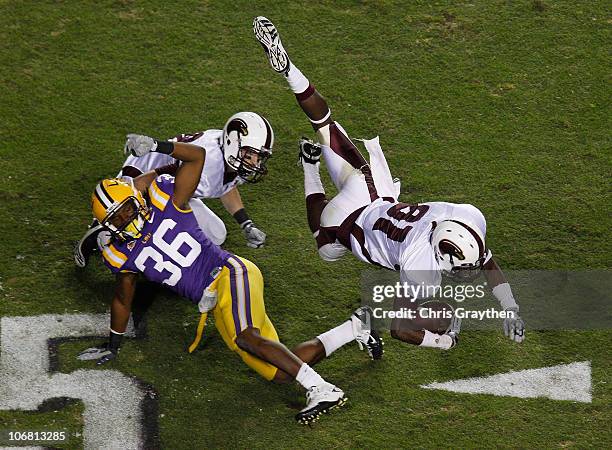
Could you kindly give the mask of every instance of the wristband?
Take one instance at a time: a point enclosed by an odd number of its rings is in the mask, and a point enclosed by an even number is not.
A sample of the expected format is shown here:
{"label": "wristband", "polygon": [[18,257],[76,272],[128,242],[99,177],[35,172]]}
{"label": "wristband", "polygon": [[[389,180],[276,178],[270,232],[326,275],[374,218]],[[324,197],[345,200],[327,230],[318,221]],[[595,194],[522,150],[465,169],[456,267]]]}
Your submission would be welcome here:
{"label": "wristband", "polygon": [[233,216],[238,224],[242,227],[242,226],[245,222],[249,221],[249,217],[244,208],[241,208],[233,214]]}
{"label": "wristband", "polygon": [[155,150],[153,150],[154,152],[163,153],[169,155],[173,154],[174,148],[174,143],[166,141],[161,141],[155,140],[155,141],[157,145]]}
{"label": "wristband", "polygon": [[109,341],[109,348],[113,353],[117,353],[122,341],[124,333],[118,333],[111,329],[110,328]]}
{"label": "wristband", "polygon": [[492,290],[493,295],[495,296],[500,303],[503,309],[506,310],[510,308],[515,308],[518,312],[518,306],[514,298],[509,284],[507,282],[495,286]]}

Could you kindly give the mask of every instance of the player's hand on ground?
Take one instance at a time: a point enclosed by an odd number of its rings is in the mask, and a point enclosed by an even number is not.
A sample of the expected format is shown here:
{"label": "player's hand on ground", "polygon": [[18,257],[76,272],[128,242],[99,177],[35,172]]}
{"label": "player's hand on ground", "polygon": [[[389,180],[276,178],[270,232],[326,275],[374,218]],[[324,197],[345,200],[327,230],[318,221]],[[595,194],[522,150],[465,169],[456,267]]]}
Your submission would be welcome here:
{"label": "player's hand on ground", "polygon": [[449,331],[449,332],[445,334],[449,337],[450,337],[451,341],[452,341],[450,347],[447,349],[449,350],[457,346],[459,342],[459,339],[458,332],[453,331]]}
{"label": "player's hand on ground", "polygon": [[511,318],[509,317],[504,319],[503,326],[505,335],[510,339],[520,344],[524,339],[525,335],[525,331],[524,322],[518,314],[518,308],[510,308],[505,311],[513,311],[515,316]]}
{"label": "player's hand on ground", "polygon": [[135,134],[129,134],[125,137],[127,138],[124,148],[124,152],[126,156],[131,155],[139,157],[144,155],[157,149],[157,142],[152,138],[147,136]]}
{"label": "player's hand on ground", "polygon": [[89,348],[81,352],[77,355],[77,359],[84,361],[96,360],[96,365],[101,365],[106,363],[112,360],[117,358],[117,350],[110,349],[109,345],[110,344],[106,343],[99,346]]}
{"label": "player's hand on ground", "polygon": [[263,231],[259,229],[251,222],[243,225],[243,231],[247,242],[247,246],[254,248],[258,248],[264,245],[266,239],[266,235]]}

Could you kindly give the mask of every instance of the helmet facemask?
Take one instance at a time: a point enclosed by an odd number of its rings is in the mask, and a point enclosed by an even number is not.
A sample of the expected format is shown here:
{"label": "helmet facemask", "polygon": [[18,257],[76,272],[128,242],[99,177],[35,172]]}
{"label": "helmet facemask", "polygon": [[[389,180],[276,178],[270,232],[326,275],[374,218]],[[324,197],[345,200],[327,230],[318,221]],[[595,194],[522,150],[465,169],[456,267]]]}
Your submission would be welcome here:
{"label": "helmet facemask", "polygon": [[147,207],[140,202],[135,196],[129,196],[119,203],[110,207],[107,215],[101,222],[103,226],[109,230],[114,237],[124,241],[128,241],[140,238],[142,230],[149,215],[149,211]]}
{"label": "helmet facemask", "polygon": [[240,138],[239,136],[238,141],[239,148],[237,157],[231,156],[228,157],[228,163],[238,174],[241,178],[248,182],[254,183],[260,180],[268,171],[266,164],[271,155],[271,150],[264,147],[258,149],[251,147],[240,145]]}
{"label": "helmet facemask", "polygon": [[[461,263],[462,260],[465,260],[465,257],[459,248],[453,243],[443,239],[438,246],[439,252],[441,259],[450,263],[450,270],[444,270],[444,273],[451,278],[457,281],[468,282],[472,281],[480,275],[484,261],[484,256],[480,258],[474,263]],[[442,265],[447,267],[447,264]]]}

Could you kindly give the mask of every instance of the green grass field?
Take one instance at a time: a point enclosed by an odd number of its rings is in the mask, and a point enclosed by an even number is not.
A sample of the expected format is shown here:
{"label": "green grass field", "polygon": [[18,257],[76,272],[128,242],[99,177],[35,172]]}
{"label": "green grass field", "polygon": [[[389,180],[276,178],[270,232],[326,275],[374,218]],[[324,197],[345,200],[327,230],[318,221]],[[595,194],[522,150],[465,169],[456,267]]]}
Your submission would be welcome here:
{"label": "green grass field", "polygon": [[[295,165],[298,137],[313,134],[284,80],[271,70],[251,30],[252,17],[263,14],[275,22],[292,59],[327,98],[335,117],[354,138],[379,135],[392,172],[403,180],[402,200],[473,203],[488,219],[488,241],[502,267],[514,269],[606,269],[612,267],[610,239],[610,67],[611,9],[605,1],[390,1],[258,2],[186,1],[0,1],[0,317],[106,312],[113,290],[113,278],[98,260],[82,271],[73,267],[72,246],[92,219],[88,200],[96,182],[117,172],[123,162],[122,147],[127,131],[162,137],[223,126],[226,119],[239,109],[264,113],[277,133],[269,176],[260,184],[240,190],[251,217],[270,235],[266,248],[248,249],[236,225],[217,200],[207,202],[228,224],[227,248],[257,263],[266,278],[266,308],[284,342],[292,346],[341,322],[360,302],[359,274],[368,267],[351,256],[331,265],[318,259],[306,222],[301,169]],[[203,346],[191,356],[185,352],[197,325],[197,311],[187,301],[162,293],[150,309],[147,339],[127,341],[112,368],[152,384],[159,394],[159,442],[166,449],[225,448],[527,448],[538,447],[611,448],[612,409],[610,331],[529,331],[522,346],[511,342],[499,331],[466,332],[459,347],[447,353],[407,346],[387,336],[385,359],[376,365],[350,345],[316,367],[322,375],[343,388],[350,400],[345,409],[323,418],[313,429],[296,425],[293,416],[303,403],[303,392],[294,385],[278,387],[260,379],[226,348],[211,323]],[[592,361],[593,403],[580,403],[461,394],[420,389],[420,384],[588,360]],[[61,448],[81,447],[82,405],[78,403],[56,412],[0,411],[0,430],[68,430],[72,436]],[[60,346],[61,372],[93,367],[73,355],[96,341],[77,341]]]}

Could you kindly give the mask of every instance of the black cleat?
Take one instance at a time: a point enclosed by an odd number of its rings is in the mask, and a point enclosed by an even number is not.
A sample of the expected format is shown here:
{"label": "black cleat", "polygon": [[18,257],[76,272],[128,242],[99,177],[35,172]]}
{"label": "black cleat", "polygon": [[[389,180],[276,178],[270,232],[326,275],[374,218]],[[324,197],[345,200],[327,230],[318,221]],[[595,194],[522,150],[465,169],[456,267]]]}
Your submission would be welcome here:
{"label": "black cleat", "polygon": [[367,306],[364,306],[357,309],[350,318],[353,326],[353,332],[356,340],[361,350],[365,347],[368,354],[373,360],[377,360],[383,358],[384,348],[384,343],[378,332],[371,327],[371,323],[373,312],[371,308]]}
{"label": "black cleat", "polygon": [[98,251],[98,244],[97,239],[100,232],[104,230],[104,227],[96,221],[95,221],[83,236],[76,244],[73,251],[74,260],[77,267],[84,268],[87,264],[90,257],[95,251]]}

